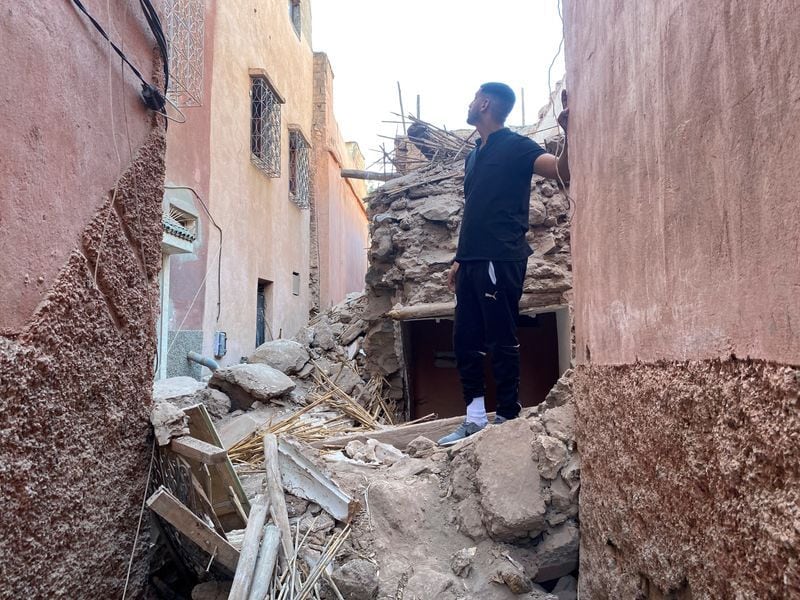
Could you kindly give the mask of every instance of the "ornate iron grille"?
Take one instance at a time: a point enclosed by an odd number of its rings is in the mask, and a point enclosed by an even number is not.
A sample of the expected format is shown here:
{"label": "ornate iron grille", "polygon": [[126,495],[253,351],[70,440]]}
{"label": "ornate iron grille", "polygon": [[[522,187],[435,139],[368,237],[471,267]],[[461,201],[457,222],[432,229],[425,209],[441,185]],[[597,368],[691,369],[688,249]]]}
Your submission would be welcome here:
{"label": "ornate iron grille", "polygon": [[277,96],[263,77],[253,77],[251,81],[251,159],[256,166],[269,177],[280,177],[280,153],[281,137],[280,112],[281,104]]}
{"label": "ornate iron grille", "polygon": [[167,27],[168,56],[170,71],[170,85],[168,91],[168,97],[180,107],[200,106],[202,102],[204,59],[204,2],[200,0],[165,0],[165,11]]}
{"label": "ornate iron grille", "polygon": [[289,178],[289,184],[290,200],[302,209],[308,209],[310,206],[311,195],[310,174],[310,150],[308,144],[299,131],[290,131],[289,162],[290,173]]}

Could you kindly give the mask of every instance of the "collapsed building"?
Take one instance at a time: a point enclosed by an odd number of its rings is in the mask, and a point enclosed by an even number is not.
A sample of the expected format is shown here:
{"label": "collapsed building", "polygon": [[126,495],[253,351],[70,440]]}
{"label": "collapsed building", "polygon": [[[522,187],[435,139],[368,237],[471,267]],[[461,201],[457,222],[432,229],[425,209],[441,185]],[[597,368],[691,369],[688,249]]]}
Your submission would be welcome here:
{"label": "collapsed building", "polygon": [[[387,182],[368,198],[371,240],[366,286],[367,304],[363,318],[370,324],[364,344],[369,370],[386,378],[392,387],[392,397],[403,402],[403,415],[410,420],[431,413],[446,417],[464,413],[452,345],[453,295],[446,286],[447,273],[455,253],[463,208],[463,149],[468,143],[459,139],[449,145],[457,149],[454,155],[443,151],[438,155],[446,160],[435,160],[407,174]],[[525,407],[540,404],[560,376],[570,367],[572,339],[570,320],[571,289],[570,202],[554,182],[534,175],[531,195],[528,240],[535,252],[529,259],[521,301],[518,334],[521,344],[520,398]],[[437,142],[429,141],[427,147],[433,148]]]}

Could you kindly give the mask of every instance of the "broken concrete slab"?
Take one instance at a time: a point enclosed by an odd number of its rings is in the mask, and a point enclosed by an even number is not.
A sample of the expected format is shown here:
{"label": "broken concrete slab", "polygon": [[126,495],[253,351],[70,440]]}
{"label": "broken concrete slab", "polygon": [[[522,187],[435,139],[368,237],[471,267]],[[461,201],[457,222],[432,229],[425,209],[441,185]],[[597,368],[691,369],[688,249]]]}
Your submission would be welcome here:
{"label": "broken concrete slab", "polygon": [[577,600],[578,588],[578,582],[573,576],[568,575],[559,579],[552,591],[553,595],[557,596],[559,600]]}
{"label": "broken concrete slab", "polygon": [[168,445],[173,437],[178,437],[189,434],[189,419],[181,409],[168,402],[161,402],[155,404],[151,412],[150,418],[155,434],[158,445],[163,446]]}
{"label": "broken concrete slab", "polygon": [[450,560],[450,566],[453,573],[460,577],[467,577],[470,573],[473,560],[477,551],[477,547],[473,547],[469,548],[464,548],[455,553]]}
{"label": "broken concrete slab", "polygon": [[541,492],[539,472],[530,464],[533,459],[531,448],[533,433],[525,419],[517,419],[498,427],[492,427],[482,432],[474,446],[476,466],[475,481],[480,493],[480,503],[483,510],[483,520],[491,537],[498,540],[512,540],[538,534],[546,529],[545,513],[546,509],[544,498]]}
{"label": "broken concrete slab", "polygon": [[462,210],[464,203],[463,199],[451,194],[442,194],[428,198],[415,209],[424,219],[434,222],[441,222],[445,221]]}
{"label": "broken concrete slab", "polygon": [[311,501],[319,505],[337,520],[345,522],[349,521],[359,508],[359,503],[344,492],[317,466],[288,441],[280,438],[278,445],[279,468],[283,487],[292,495]]}
{"label": "broken concrete slab", "polygon": [[573,404],[566,404],[546,409],[541,416],[542,421],[548,434],[570,445],[574,443],[575,437],[575,413]]}
{"label": "broken concrete slab", "polygon": [[534,458],[538,464],[538,471],[541,476],[547,479],[553,479],[557,476],[559,471],[566,463],[569,457],[567,448],[561,440],[547,435],[540,435],[531,443],[534,454]]}
{"label": "broken concrete slab", "polygon": [[252,411],[241,414],[226,422],[219,429],[219,435],[225,449],[229,450],[236,445],[249,437],[259,429],[265,426],[270,420],[274,416],[272,412],[264,411]]}
{"label": "broken concrete slab", "polygon": [[204,387],[195,393],[193,404],[200,403],[204,404],[210,415],[218,419],[223,417],[230,412],[231,404],[231,399],[224,393],[217,389]]}
{"label": "broken concrete slab", "polygon": [[569,521],[544,534],[542,541],[535,547],[535,555],[539,570],[534,580],[540,582],[554,580],[569,574],[578,566],[579,548],[580,535],[577,525],[573,521]]}
{"label": "broken concrete slab", "polygon": [[154,402],[158,402],[167,401],[181,408],[196,403],[193,399],[196,393],[200,390],[206,388],[205,384],[191,377],[185,376],[181,376],[158,380],[153,383],[153,398]]}
{"label": "broken concrete slab", "polygon": [[278,370],[264,364],[238,364],[215,371],[209,383],[209,387],[221,390],[228,395],[234,408],[249,408],[255,400],[265,401],[281,396],[295,388],[295,383],[287,376]]}
{"label": "broken concrete slab", "polygon": [[331,576],[333,581],[344,598],[351,600],[373,600],[377,597],[379,585],[377,565],[367,560],[361,559],[355,559],[344,564],[333,572]]}
{"label": "broken concrete slab", "polygon": [[309,360],[309,354],[304,346],[296,341],[285,339],[280,339],[267,342],[259,346],[255,351],[248,359],[248,363],[258,363],[265,364],[280,371],[285,374],[290,375],[300,372]]}

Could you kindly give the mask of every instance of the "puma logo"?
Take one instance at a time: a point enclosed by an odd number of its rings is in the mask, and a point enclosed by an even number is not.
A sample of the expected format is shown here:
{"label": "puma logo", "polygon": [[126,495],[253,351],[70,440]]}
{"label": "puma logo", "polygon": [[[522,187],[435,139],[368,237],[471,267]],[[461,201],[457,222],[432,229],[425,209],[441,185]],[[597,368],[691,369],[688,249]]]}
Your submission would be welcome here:
{"label": "puma logo", "polygon": [[495,292],[491,294],[489,293],[484,293],[485,297],[490,298],[496,301],[497,299],[497,295],[498,291],[495,291]]}

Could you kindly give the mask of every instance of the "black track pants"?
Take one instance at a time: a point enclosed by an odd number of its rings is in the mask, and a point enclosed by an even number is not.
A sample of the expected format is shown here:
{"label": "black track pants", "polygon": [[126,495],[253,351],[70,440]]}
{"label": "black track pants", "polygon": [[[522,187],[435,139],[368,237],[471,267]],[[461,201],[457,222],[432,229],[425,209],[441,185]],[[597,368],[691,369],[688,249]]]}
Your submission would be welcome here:
{"label": "black track pants", "polygon": [[519,345],[516,335],[519,306],[527,261],[468,261],[460,264],[456,277],[456,303],[454,329],[454,349],[466,404],[470,403],[473,398],[486,395],[483,371],[483,357],[489,352],[497,390],[497,414],[506,418],[515,418],[521,410],[518,398],[520,362],[519,357]]}

